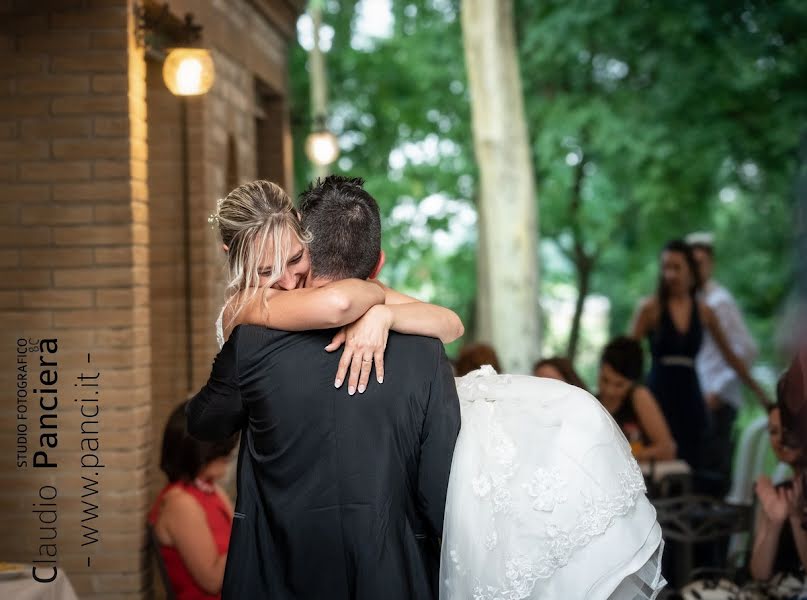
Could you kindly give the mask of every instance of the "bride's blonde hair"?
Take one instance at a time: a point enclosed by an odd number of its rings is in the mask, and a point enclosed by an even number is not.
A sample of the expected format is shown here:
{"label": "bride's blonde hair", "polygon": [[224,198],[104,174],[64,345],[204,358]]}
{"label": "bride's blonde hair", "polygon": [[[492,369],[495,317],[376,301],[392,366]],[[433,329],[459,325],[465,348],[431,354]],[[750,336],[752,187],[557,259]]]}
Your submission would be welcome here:
{"label": "bride's blonde hair", "polygon": [[262,261],[270,244],[272,248],[271,273],[264,287],[269,288],[283,276],[293,234],[301,243],[308,244],[311,236],[303,229],[297,212],[290,198],[280,186],[264,180],[257,180],[237,187],[218,203],[217,210],[211,217],[211,222],[217,227],[221,240],[227,247],[227,280],[225,290],[225,306],[228,310],[230,323],[245,305],[260,291],[260,274]]}

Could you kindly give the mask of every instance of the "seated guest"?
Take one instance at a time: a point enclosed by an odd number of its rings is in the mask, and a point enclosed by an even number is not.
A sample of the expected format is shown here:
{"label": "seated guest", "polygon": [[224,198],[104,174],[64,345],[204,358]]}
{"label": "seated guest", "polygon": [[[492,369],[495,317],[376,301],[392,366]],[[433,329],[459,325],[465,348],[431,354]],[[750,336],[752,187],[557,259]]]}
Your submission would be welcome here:
{"label": "seated guest", "polygon": [[650,390],[639,382],[643,372],[643,356],[640,344],[633,339],[624,336],[613,339],[602,351],[598,382],[598,398],[605,408],[610,412],[630,443],[637,460],[673,460],[676,455],[676,446],[662,412]]}
{"label": "seated guest", "polygon": [[794,471],[794,478],[774,486],[768,476],[761,476],[757,481],[755,490],[758,500],[758,507],[750,565],[751,576],[757,580],[766,581],[776,574],[800,574],[807,566],[807,531],[803,528],[801,508],[804,473],[803,450],[799,447],[793,447],[782,426],[782,407],[785,402],[787,372],[777,385],[777,404],[769,413],[769,436],[774,453],[779,460],[790,465]]}
{"label": "seated guest", "polygon": [[147,518],[154,531],[171,585],[178,600],[220,599],[233,516],[232,504],[217,482],[225,476],[238,435],[216,443],[200,442],[190,436],[187,431],[185,411],[186,401],[171,413],[164,432],[160,466],[170,481],[159,494]]}
{"label": "seated guest", "polygon": [[550,357],[536,362],[533,367],[533,376],[559,380],[588,391],[581,377],[577,374],[571,361],[566,358],[560,357]]}
{"label": "seated guest", "polygon": [[498,358],[495,351],[490,345],[483,343],[476,343],[463,346],[458,355],[455,365],[456,376],[461,377],[472,371],[476,370],[485,365],[491,365],[497,373],[501,373]]}

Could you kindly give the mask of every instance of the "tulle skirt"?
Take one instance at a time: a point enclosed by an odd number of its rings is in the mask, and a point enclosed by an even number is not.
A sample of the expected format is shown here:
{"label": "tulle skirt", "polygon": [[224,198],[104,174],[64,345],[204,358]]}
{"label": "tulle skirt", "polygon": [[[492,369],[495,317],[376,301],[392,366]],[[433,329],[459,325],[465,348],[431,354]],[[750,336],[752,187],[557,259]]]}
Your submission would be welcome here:
{"label": "tulle skirt", "polygon": [[625,438],[607,411],[587,392],[559,381],[523,376],[498,375],[487,366],[456,381],[462,410],[462,427],[455,449],[448,489],[442,546],[440,596],[442,600],[599,599],[654,598],[665,584],[660,572],[663,544],[654,509],[645,496],[644,479]]}

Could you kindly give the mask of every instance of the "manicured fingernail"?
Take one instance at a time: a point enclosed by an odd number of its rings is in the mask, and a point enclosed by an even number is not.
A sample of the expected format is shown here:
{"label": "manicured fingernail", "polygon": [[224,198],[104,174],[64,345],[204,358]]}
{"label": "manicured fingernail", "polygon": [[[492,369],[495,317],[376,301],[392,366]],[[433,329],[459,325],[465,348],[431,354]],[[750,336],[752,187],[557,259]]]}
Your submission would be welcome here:
{"label": "manicured fingernail", "polygon": [[349,386],[348,391],[349,395],[354,395],[356,390],[355,391],[355,387],[351,386]]}
{"label": "manicured fingernail", "polygon": [[366,386],[362,384],[363,385],[359,385],[358,390],[359,393],[364,393],[365,389],[366,391]]}
{"label": "manicured fingernail", "polygon": [[379,384],[383,383],[383,377],[378,377],[377,380]]}
{"label": "manicured fingernail", "polygon": [[337,389],[338,388],[341,386],[342,382],[342,380],[337,378],[334,383],[334,385]]}

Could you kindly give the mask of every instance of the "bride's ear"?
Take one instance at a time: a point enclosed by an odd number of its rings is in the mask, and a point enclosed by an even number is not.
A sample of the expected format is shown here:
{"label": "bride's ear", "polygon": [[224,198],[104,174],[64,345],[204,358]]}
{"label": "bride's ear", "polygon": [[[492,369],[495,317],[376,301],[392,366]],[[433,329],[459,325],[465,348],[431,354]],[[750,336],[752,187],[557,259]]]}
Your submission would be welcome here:
{"label": "bride's ear", "polygon": [[222,244],[222,248],[225,253],[227,253],[229,250],[229,248],[227,244]]}
{"label": "bride's ear", "polygon": [[373,279],[377,278],[385,262],[385,254],[383,250],[381,250],[379,256],[378,261],[371,274],[369,278]]}

